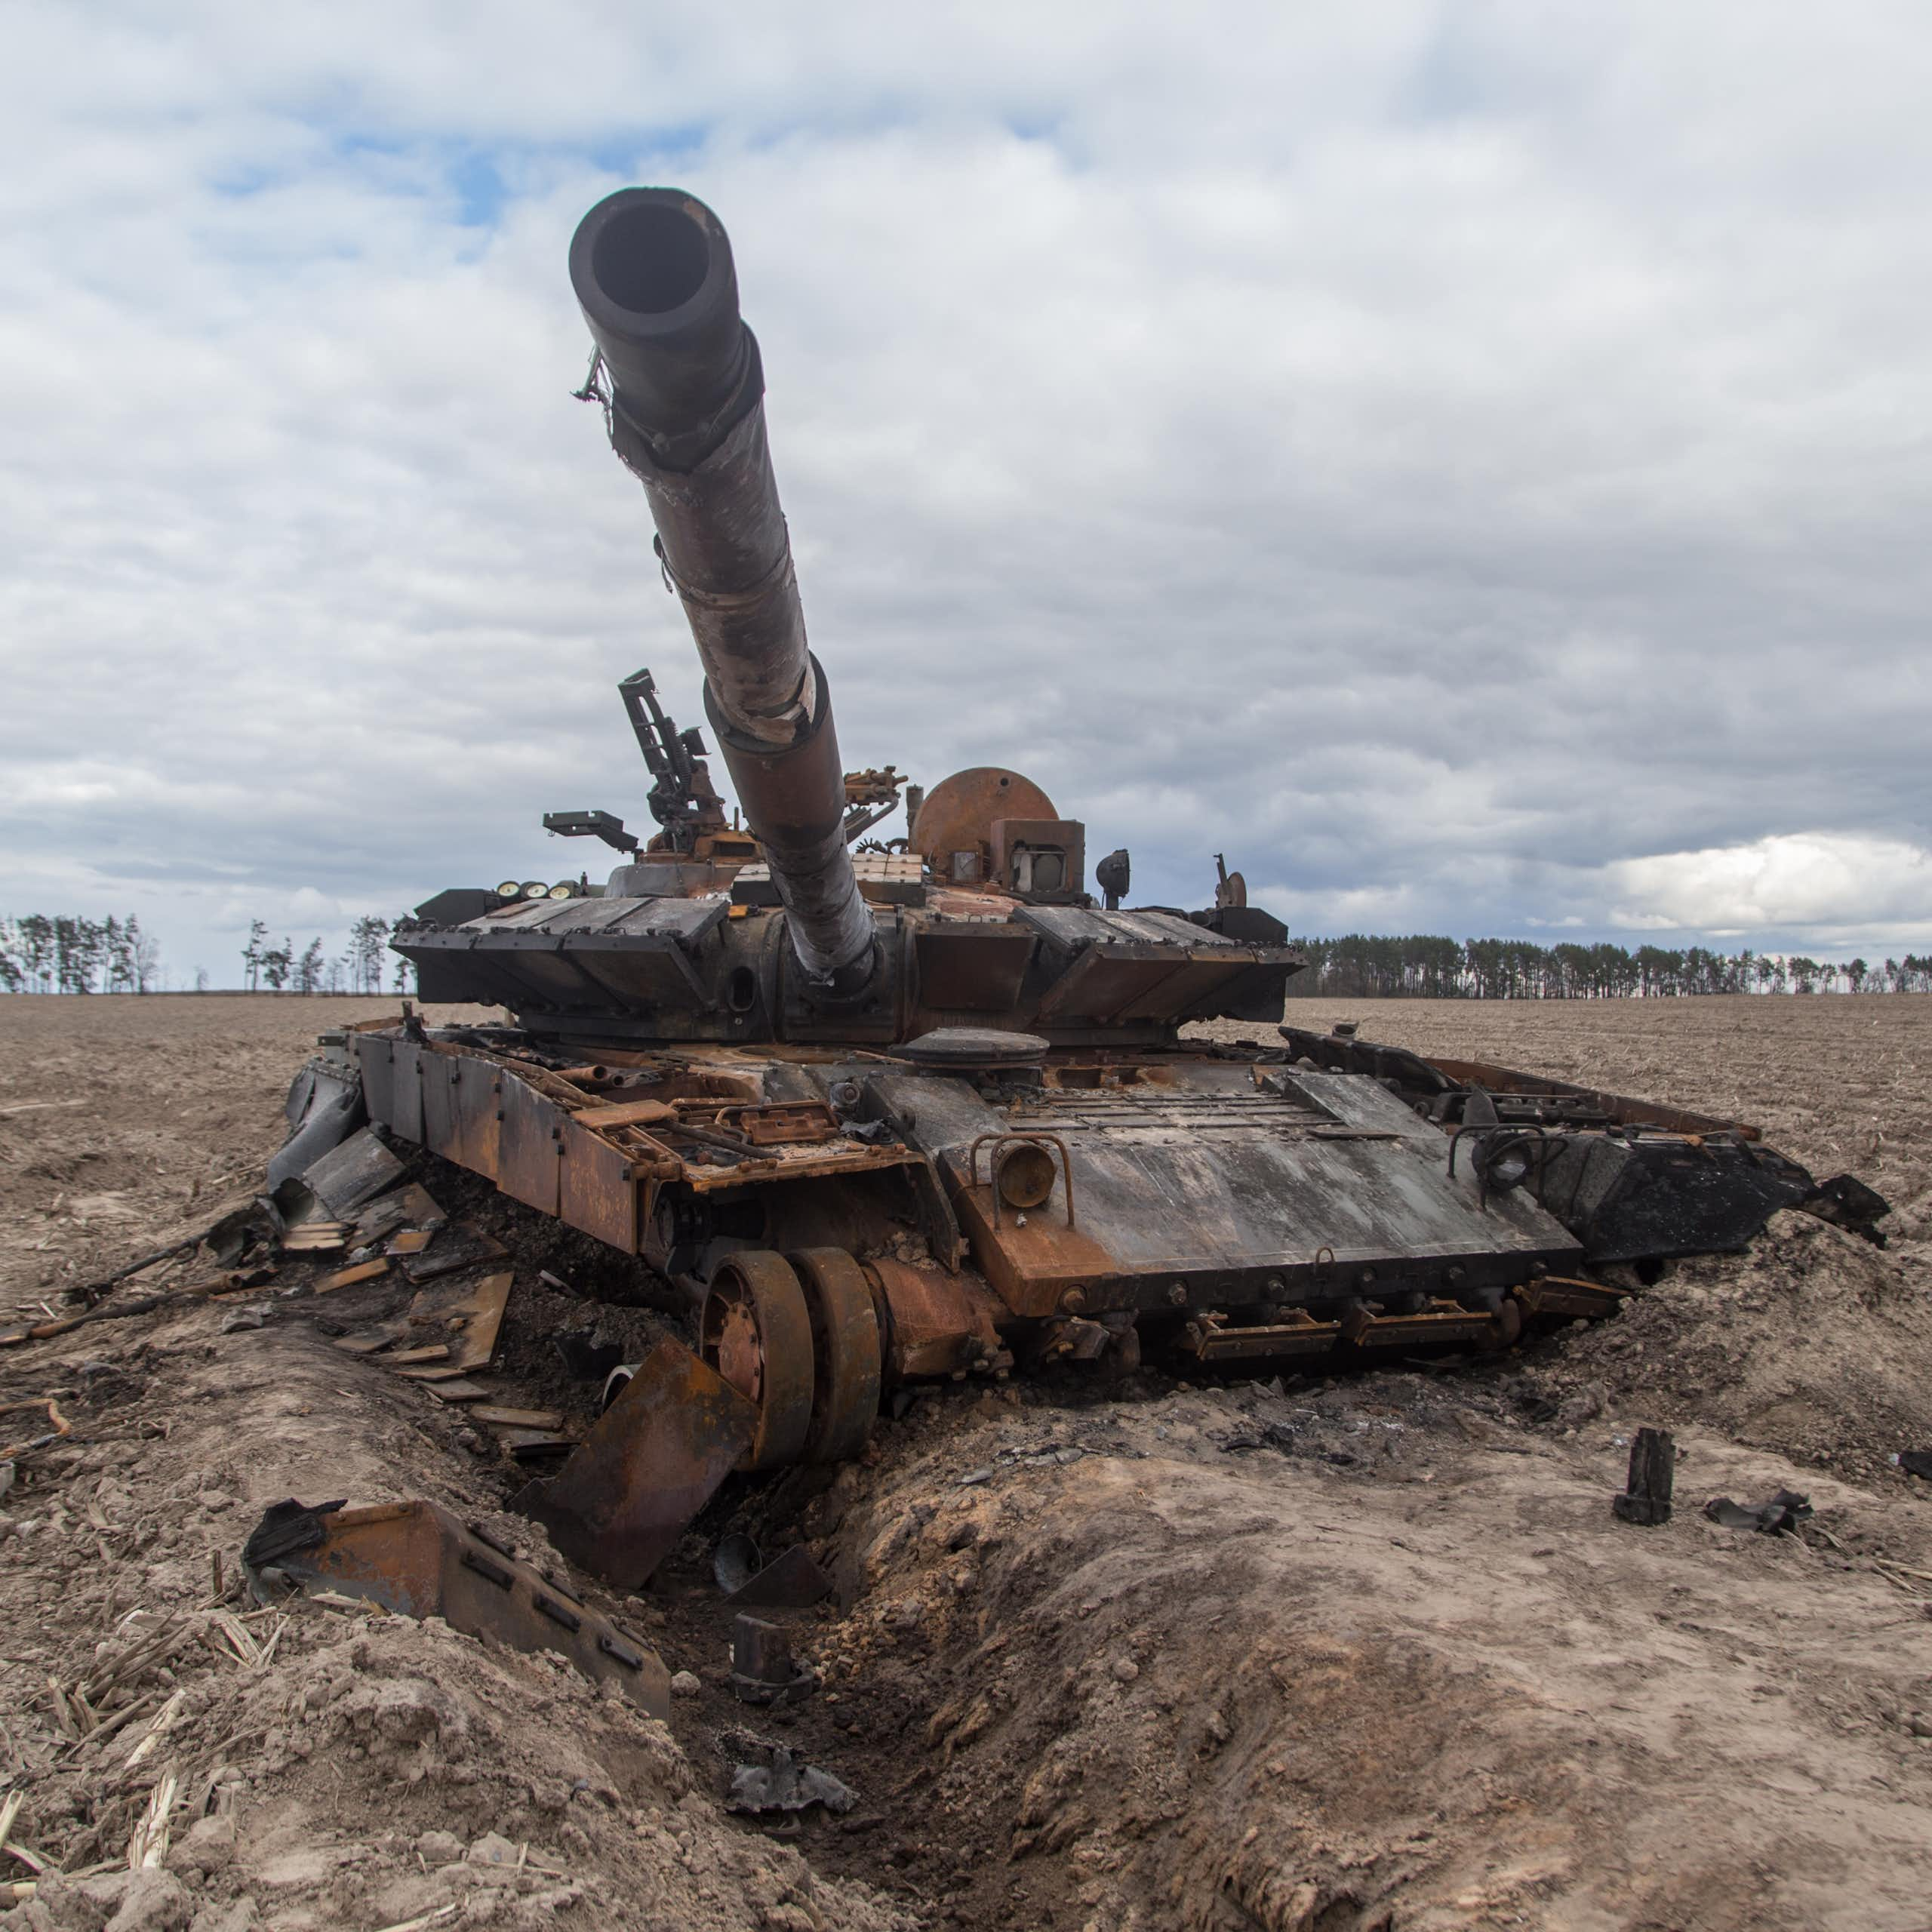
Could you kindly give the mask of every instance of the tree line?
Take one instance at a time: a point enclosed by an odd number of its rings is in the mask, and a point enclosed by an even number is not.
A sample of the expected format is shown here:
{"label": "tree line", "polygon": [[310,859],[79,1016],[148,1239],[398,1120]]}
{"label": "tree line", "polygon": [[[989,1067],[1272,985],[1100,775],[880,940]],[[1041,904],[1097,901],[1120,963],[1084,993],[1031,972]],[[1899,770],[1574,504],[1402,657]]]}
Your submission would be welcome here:
{"label": "tree line", "polygon": [[154,989],[159,976],[159,946],[132,914],[122,921],[111,915],[101,922],[82,916],[34,914],[17,918],[0,918],[0,991],[40,992],[148,992]]}
{"label": "tree line", "polygon": [[1602,998],[1736,994],[1932,991],[1932,955],[1912,955],[1873,964],[1858,957],[1844,962],[1820,961],[1804,955],[1641,946],[1632,949],[1612,943],[1542,945],[1524,940],[1351,934],[1334,938],[1295,937],[1291,942],[1309,963],[1288,981],[1290,997],[1485,998]]}
{"label": "tree line", "polygon": [[[33,914],[0,919],[0,992],[69,994],[149,992],[160,989],[161,976],[159,945],[134,915],[97,921],[81,915]],[[241,953],[247,989],[308,993],[381,992],[383,989],[391,921],[373,913],[355,921],[343,952],[331,955],[318,935],[298,952],[288,937],[272,945],[266,921],[251,921],[248,940]],[[413,968],[398,955],[394,963],[391,989],[405,993],[414,986]],[[198,972],[195,990],[207,990],[207,974]]]}
{"label": "tree line", "polygon": [[[348,946],[340,955],[326,955],[319,936],[298,955],[286,936],[278,946],[269,944],[266,923],[258,919],[251,921],[248,942],[242,952],[248,989],[291,990],[298,992],[381,992],[391,923],[373,913],[358,919],[351,928]],[[394,961],[393,990],[401,993],[411,989],[413,970],[409,961],[398,955]]]}

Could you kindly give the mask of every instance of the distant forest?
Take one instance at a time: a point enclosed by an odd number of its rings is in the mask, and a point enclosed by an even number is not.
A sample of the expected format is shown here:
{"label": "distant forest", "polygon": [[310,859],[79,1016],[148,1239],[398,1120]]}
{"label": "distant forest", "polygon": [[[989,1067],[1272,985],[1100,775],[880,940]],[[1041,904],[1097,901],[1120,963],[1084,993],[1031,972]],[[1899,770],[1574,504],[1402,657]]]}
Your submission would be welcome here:
{"label": "distant forest", "polygon": [[[159,946],[134,915],[97,921],[83,915],[33,914],[0,919],[0,992],[72,994],[150,992],[163,989]],[[246,989],[309,993],[380,992],[386,964],[393,964],[393,990],[408,992],[414,984],[413,968],[400,957],[389,963],[386,949],[391,923],[378,915],[368,915],[355,921],[345,950],[329,955],[318,936],[299,952],[289,938],[272,944],[265,922],[255,920],[241,956]],[[194,990],[207,990],[207,974],[200,972]]]}
{"label": "distant forest", "polygon": [[1932,992],[1932,956],[1911,955],[1872,964],[1860,957],[1836,964],[1799,955],[1642,946],[1632,950],[1611,943],[1541,945],[1522,940],[1352,934],[1335,938],[1291,938],[1309,964],[1289,981],[1290,997],[1556,999],[1676,996],[1746,993]]}
{"label": "distant forest", "polygon": [[[1740,994],[1932,992],[1932,955],[1831,963],[1795,955],[1565,943],[1548,946],[1523,940],[1350,934],[1336,938],[1294,937],[1308,966],[1289,980],[1289,997],[1556,999]],[[161,988],[159,949],[137,919],[32,915],[0,920],[0,992],[149,992]],[[318,937],[299,951],[288,938],[272,944],[264,921],[254,921],[241,957],[246,988],[303,992],[380,992],[387,964],[395,992],[410,991],[414,974],[407,961],[386,957],[390,922],[374,914],[355,921],[343,952],[330,956]]]}

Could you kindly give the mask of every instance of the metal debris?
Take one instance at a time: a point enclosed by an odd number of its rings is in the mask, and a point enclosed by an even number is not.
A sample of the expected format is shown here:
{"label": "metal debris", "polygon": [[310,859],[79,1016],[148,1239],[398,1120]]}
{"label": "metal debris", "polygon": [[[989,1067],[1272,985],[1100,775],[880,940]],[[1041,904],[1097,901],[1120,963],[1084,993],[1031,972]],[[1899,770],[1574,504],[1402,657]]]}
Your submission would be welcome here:
{"label": "metal debris", "polygon": [[729,1596],[741,1588],[764,1567],[764,1558],[755,1540],[743,1531],[733,1531],[721,1538],[713,1556],[712,1573],[718,1587]]}
{"label": "metal debris", "polygon": [[730,1810],[747,1814],[801,1811],[816,1804],[838,1815],[848,1812],[857,1801],[857,1794],[835,1777],[815,1765],[798,1764],[788,1749],[775,1747],[769,1767],[740,1765],[733,1774],[727,1802]]}
{"label": "metal debris", "polygon": [[389,1190],[404,1178],[404,1167],[371,1127],[364,1127],[301,1171],[301,1181],[321,1200],[333,1217],[345,1218],[365,1203]]}
{"label": "metal debris", "polygon": [[1622,1520],[1638,1524],[1658,1525],[1668,1522],[1672,1516],[1675,1454],[1674,1441],[1667,1432],[1640,1427],[1631,1445],[1625,1493],[1613,1499],[1614,1512]]}
{"label": "metal debris", "polygon": [[740,1608],[795,1609],[808,1607],[832,1594],[832,1583],[802,1543],[793,1546],[731,1590],[726,1600],[728,1605]]}
{"label": "metal debris", "polygon": [[593,1611],[564,1583],[518,1561],[512,1550],[476,1523],[466,1526],[434,1503],[422,1500],[351,1509],[338,1503],[309,1506],[290,1499],[267,1511],[244,1550],[244,1564],[258,1586],[280,1576],[306,1589],[321,1589],[377,1602],[386,1609],[419,1619],[438,1616],[465,1634],[489,1636],[518,1651],[558,1651],[589,1678],[614,1682],[656,1718],[669,1715],[669,1674],[659,1658],[634,1636]]}
{"label": "metal debris", "polygon": [[1724,1527],[1770,1534],[1795,1534],[1800,1524],[1814,1515],[1813,1507],[1806,1495],[1780,1488],[1765,1503],[1755,1506],[1742,1505],[1727,1497],[1713,1498],[1705,1504],[1704,1515]]}
{"label": "metal debris", "polygon": [[385,1275],[389,1271],[389,1261],[380,1257],[340,1269],[316,1283],[312,1291],[318,1295],[357,1284]]}
{"label": "metal debris", "polygon": [[450,1365],[469,1371],[485,1367],[494,1353],[503,1315],[513,1282],[512,1273],[503,1271],[470,1284],[441,1283],[421,1289],[412,1301],[406,1318],[410,1330],[426,1340],[440,1334],[448,1338]]}
{"label": "metal debris", "polygon": [[513,1499],[511,1506],[544,1524],[560,1552],[625,1589],[638,1589],[746,1451],[756,1429],[757,1410],[712,1370],[676,1343],[665,1341],[651,1352],[594,1426],[583,1444],[555,1478],[531,1484]]}
{"label": "metal debris", "polygon": [[743,1703],[761,1704],[791,1701],[810,1694],[818,1685],[816,1672],[795,1660],[786,1632],[779,1626],[740,1613],[734,1620],[731,1682],[734,1694]]}

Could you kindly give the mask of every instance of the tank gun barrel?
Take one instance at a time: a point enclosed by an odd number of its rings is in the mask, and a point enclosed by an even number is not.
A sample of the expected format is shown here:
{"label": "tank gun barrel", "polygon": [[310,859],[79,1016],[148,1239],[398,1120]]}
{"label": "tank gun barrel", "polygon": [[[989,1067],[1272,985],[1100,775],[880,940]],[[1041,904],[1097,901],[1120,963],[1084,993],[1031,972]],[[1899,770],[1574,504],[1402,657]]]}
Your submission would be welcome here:
{"label": "tank gun barrel", "polygon": [[845,797],[828,685],[811,654],[766,437],[761,368],[756,341],[741,318],[730,241],[709,208],[681,190],[632,187],[607,197],[579,223],[568,257],[573,288],[598,353],[608,387],[586,386],[604,401],[613,448],[644,484],[657,529],[656,552],[688,619],[705,675],[706,709],[750,828],[764,849],[799,961],[814,979],[847,992],[870,975],[875,952],[872,915],[860,894],[844,836]]}

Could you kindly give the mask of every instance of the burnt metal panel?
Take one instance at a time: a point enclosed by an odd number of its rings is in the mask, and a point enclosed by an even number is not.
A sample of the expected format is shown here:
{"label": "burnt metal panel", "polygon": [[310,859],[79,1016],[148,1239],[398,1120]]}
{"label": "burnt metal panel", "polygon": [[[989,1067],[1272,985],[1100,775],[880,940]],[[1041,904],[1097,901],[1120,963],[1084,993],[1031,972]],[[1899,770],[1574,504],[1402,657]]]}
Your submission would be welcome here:
{"label": "burnt metal panel", "polygon": [[667,1340],[652,1350],[555,1480],[532,1483],[512,1498],[511,1506],[546,1524],[555,1547],[574,1562],[627,1590],[638,1589],[716,1491],[752,1442],[758,1421],[755,1407],[689,1351]]}
{"label": "burnt metal panel", "polygon": [[380,1035],[365,1034],[353,1036],[353,1045],[361,1081],[365,1107],[372,1118],[393,1126],[395,1074],[393,1042]]}
{"label": "burnt metal panel", "polygon": [[915,932],[915,947],[918,974],[918,998],[922,1008],[938,1011],[1007,1011],[1016,1007],[1038,941],[1031,932],[1003,924],[976,925],[963,924],[927,927]]}
{"label": "burnt metal panel", "polygon": [[1188,963],[1185,957],[1166,949],[1143,952],[1093,944],[1078,952],[1069,969],[1048,989],[1038,1003],[1035,1018],[1041,1023],[1065,1019],[1110,1021],[1129,1007],[1159,1011],[1157,990]]}
{"label": "burnt metal panel", "polygon": [[421,1062],[429,1056],[414,1042],[399,1039],[394,1043],[392,1127],[398,1136],[420,1144],[423,1132],[421,1088]]}
{"label": "burnt metal panel", "polygon": [[1129,944],[1143,947],[1217,948],[1230,946],[1232,942],[1175,915],[1154,911],[1106,911],[1091,908],[1021,906],[1014,916],[1060,946],[1070,949],[1091,944]]}
{"label": "burnt metal panel", "polygon": [[497,1181],[500,1190],[542,1212],[555,1215],[559,1204],[561,1135],[565,1116],[561,1110],[523,1081],[506,1070],[503,1076]]}
{"label": "burnt metal panel", "polygon": [[458,1131],[457,1150],[453,1157],[466,1168],[494,1180],[498,1174],[502,1077],[495,1063],[466,1054],[457,1062],[460,1074],[455,1091]]}
{"label": "burnt metal panel", "polygon": [[1208,1001],[1213,994],[1240,978],[1252,963],[1252,955],[1242,952],[1229,958],[1191,956],[1146,991],[1117,1008],[1113,1017],[1123,1020],[1143,1017],[1164,1018]]}
{"label": "burnt metal panel", "polygon": [[460,1158],[457,1090],[460,1062],[455,1055],[425,1051],[420,1058],[420,1083],[422,1106],[422,1143],[441,1156],[454,1160]]}
{"label": "burnt metal panel", "polygon": [[[1355,1292],[1364,1269],[1390,1286],[1454,1263],[1466,1266],[1471,1284],[1527,1278],[1534,1262],[1567,1267],[1579,1254],[1574,1238],[1523,1191],[1482,1199],[1469,1176],[1448,1176],[1447,1138],[1378,1085],[1357,1078],[1277,1072],[1260,1088],[1247,1065],[1204,1063],[1176,1068],[1172,1079],[1107,1088],[1050,1088],[1008,1109],[989,1108],[961,1082],[884,1075],[867,1083],[888,1117],[916,1118],[915,1140],[939,1157],[979,1266],[1018,1312],[1045,1313],[1067,1290],[1080,1288],[1089,1313],[1105,1306],[1159,1308],[1194,1300],[1328,1300]],[[990,1191],[968,1173],[971,1141],[988,1131],[1052,1134],[1065,1140],[1078,1207],[1078,1229],[1067,1228],[1061,1194],[1039,1211],[993,1223]]]}
{"label": "burnt metal panel", "polygon": [[568,1223],[624,1252],[635,1254],[638,1250],[638,1187],[630,1156],[592,1131],[569,1120],[564,1127],[563,1158],[555,1164],[558,1171],[560,1213]]}

